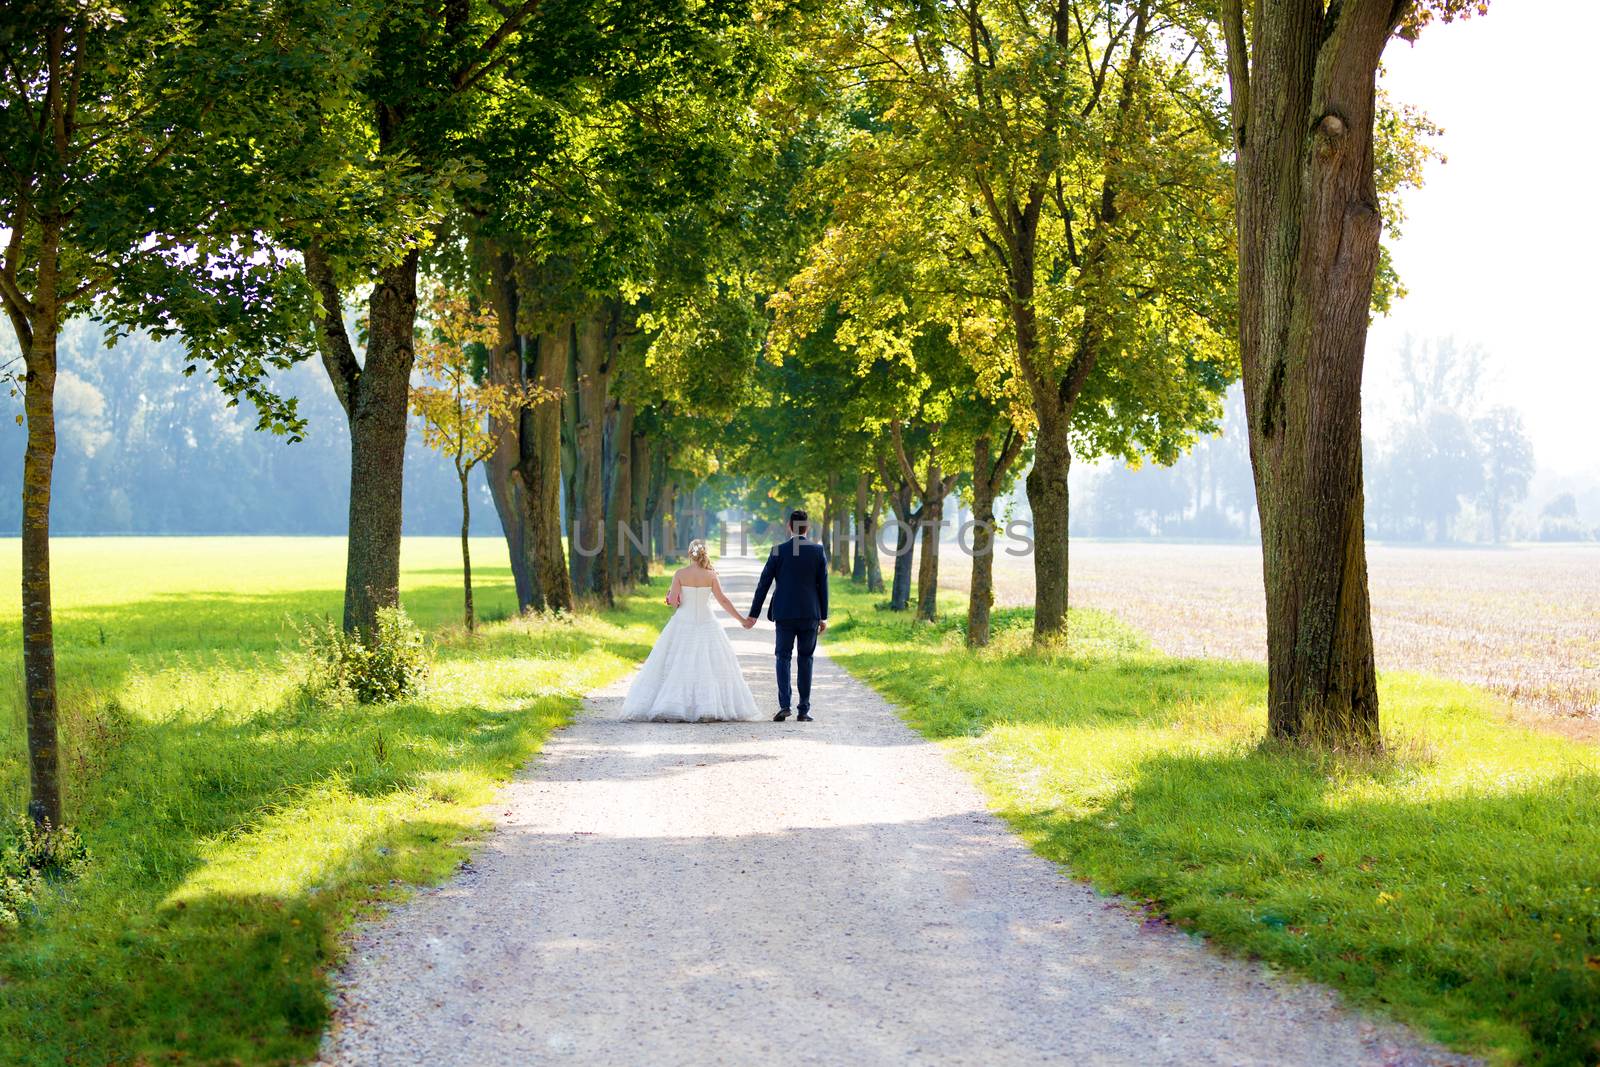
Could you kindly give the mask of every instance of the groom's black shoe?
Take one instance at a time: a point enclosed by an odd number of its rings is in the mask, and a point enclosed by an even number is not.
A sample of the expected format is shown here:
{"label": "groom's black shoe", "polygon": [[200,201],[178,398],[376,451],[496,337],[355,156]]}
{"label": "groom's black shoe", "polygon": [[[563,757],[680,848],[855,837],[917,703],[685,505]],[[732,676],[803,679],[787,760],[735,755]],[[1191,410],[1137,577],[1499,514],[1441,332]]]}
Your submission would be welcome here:
{"label": "groom's black shoe", "polygon": [[789,709],[781,709],[773,718],[773,722],[781,722],[786,721],[790,714]]}
{"label": "groom's black shoe", "polygon": [[796,718],[796,722],[810,722],[814,721],[812,717],[808,711],[801,711]]}

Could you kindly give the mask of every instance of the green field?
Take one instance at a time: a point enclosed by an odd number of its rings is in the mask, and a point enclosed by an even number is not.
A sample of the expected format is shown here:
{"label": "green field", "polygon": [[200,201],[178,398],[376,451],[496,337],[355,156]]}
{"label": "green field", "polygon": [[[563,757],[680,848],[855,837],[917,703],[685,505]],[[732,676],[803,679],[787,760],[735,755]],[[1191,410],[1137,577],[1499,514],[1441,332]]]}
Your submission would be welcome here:
{"label": "green field", "polygon": [[[376,707],[332,706],[304,692],[294,622],[340,609],[342,539],[62,539],[55,546],[68,809],[94,854],[87,876],[50,894],[17,933],[0,932],[0,1062],[288,1062],[312,1055],[328,1014],[326,975],[350,921],[413,884],[446,876],[481,821],[477,808],[574,710],[581,692],[615,677],[644,655],[666,613],[657,588],[606,615],[567,620],[516,620],[502,545],[477,543],[483,629],[471,639],[460,630],[457,545],[450,539],[411,539],[404,548],[404,602],[434,640],[435,671],[421,699]],[[1109,614],[1077,611],[1069,648],[1050,655],[1031,650],[1026,610],[998,611],[995,647],[974,655],[960,646],[960,597],[946,597],[947,621],[930,627],[881,610],[877,598],[837,583],[830,653],[897,703],[917,730],[946,745],[1027,841],[1074,873],[1226,948],[1332,984],[1353,998],[1500,1063],[1594,1063],[1600,1048],[1600,750],[1507,724],[1504,706],[1482,690],[1408,674],[1382,678],[1388,754],[1380,758],[1321,758],[1262,746],[1263,669],[1253,664],[1169,658]],[[0,721],[0,788],[8,814],[26,800],[15,599],[1,613],[6,694]],[[17,543],[0,541],[0,577],[16,584]]]}
{"label": "green field", "polygon": [[[460,842],[484,823],[477,809],[577,706],[579,694],[624,672],[647,651],[665,611],[654,591],[603,617],[489,622],[471,639],[460,629],[459,546],[453,539],[408,539],[403,554],[404,605],[435,642],[435,672],[419,700],[379,706],[329,706],[303,693],[295,623],[341,608],[343,538],[58,539],[53,546],[67,812],[81,828],[94,858],[86,877],[47,898],[19,933],[0,936],[0,1060],[38,1064],[177,1060],[283,1062],[311,1056],[327,1018],[325,971],[337,956],[337,934],[371,904],[448,873],[463,855]],[[27,796],[16,598],[1,604],[0,810],[20,812]],[[503,542],[475,543],[479,617],[507,619],[515,609]],[[18,541],[0,541],[0,585],[17,587]]]}
{"label": "green field", "polygon": [[1510,725],[1500,699],[1464,685],[1404,674],[1381,677],[1387,756],[1340,759],[1264,747],[1265,670],[1259,665],[1170,658],[1107,613],[1075,611],[1069,649],[1056,655],[1030,648],[1031,612],[1000,610],[994,648],[972,655],[960,646],[965,598],[945,595],[946,622],[914,626],[858,591],[838,597],[843,617],[828,632],[831,656],[898,704],[913,727],[946,745],[983,787],[995,808],[1039,851],[1105,891],[1125,894],[1148,910],[1148,922],[1174,922],[1227,948],[1329,983],[1359,1003],[1386,1011],[1453,1045],[1508,1063],[1600,1063],[1600,749]]}

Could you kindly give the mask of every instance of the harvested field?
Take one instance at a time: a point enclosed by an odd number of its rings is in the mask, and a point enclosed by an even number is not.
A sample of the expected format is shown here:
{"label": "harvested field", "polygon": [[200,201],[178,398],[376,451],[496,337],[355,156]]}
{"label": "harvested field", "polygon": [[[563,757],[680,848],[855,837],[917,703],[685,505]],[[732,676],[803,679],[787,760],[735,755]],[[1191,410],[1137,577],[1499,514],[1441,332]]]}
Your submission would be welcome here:
{"label": "harvested field", "polygon": [[[1369,545],[1369,567],[1378,666],[1383,670],[1410,670],[1482,685],[1513,700],[1522,713],[1543,719],[1563,732],[1600,739],[1600,545],[1522,545],[1503,548],[1434,548]],[[1266,655],[1259,547],[1248,545],[1101,542],[1077,539],[1072,547],[1070,587],[1073,604],[1107,609],[1144,632],[1163,651],[1179,656],[1261,660]],[[1003,605],[1028,605],[1033,589],[1032,560],[1000,556],[996,560],[996,600]],[[941,560],[941,586],[965,590],[971,561],[953,545],[947,545]]]}

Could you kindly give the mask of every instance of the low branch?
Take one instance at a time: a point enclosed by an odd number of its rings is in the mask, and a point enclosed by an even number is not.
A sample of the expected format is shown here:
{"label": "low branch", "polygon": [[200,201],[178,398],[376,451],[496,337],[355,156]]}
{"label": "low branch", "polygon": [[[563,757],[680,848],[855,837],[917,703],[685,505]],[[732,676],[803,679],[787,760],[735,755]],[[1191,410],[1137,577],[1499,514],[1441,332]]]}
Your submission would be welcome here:
{"label": "low branch", "polygon": [[342,299],[330,264],[325,254],[315,242],[310,242],[303,252],[307,276],[320,298],[321,308],[317,315],[319,351],[336,394],[347,415],[354,413],[354,399],[360,384],[361,368],[355,356],[342,316]]}
{"label": "low branch", "polygon": [[1230,88],[1230,109],[1233,120],[1236,147],[1243,148],[1249,105],[1249,57],[1244,28],[1243,13],[1243,0],[1222,0],[1222,21],[1226,46],[1228,73]]}
{"label": "low branch", "polygon": [[900,420],[896,419],[891,422],[891,434],[896,456],[902,471],[904,479],[916,493],[920,497],[927,500],[928,494],[916,477],[914,467],[910,462],[903,443]]}
{"label": "low branch", "polygon": [[526,0],[509,14],[484,42],[473,61],[458,70],[452,77],[452,82],[457,92],[463,92],[474,85],[501,61],[501,56],[496,54],[501,45],[514,33],[518,31],[539,8],[543,0]]}

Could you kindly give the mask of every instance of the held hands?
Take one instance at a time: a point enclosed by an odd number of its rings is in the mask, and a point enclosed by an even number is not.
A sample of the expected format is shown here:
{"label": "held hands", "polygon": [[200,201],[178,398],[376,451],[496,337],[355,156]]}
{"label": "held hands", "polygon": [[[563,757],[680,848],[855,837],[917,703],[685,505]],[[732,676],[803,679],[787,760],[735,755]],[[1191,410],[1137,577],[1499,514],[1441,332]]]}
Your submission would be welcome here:
{"label": "held hands", "polygon": [[747,617],[742,617],[740,621],[743,628],[749,630],[755,626],[757,620],[753,617],[745,616]]}
{"label": "held hands", "polygon": [[818,626],[818,631],[819,635],[825,632],[828,624],[826,620],[820,620]]}

